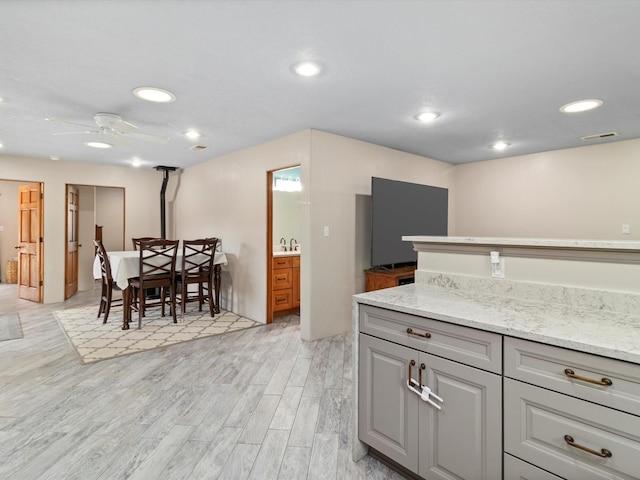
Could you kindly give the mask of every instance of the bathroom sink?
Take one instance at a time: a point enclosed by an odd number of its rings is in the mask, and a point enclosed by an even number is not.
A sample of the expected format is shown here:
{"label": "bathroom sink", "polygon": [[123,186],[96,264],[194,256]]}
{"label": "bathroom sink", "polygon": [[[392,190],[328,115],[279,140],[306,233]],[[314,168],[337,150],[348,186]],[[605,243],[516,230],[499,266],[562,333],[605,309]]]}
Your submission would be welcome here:
{"label": "bathroom sink", "polygon": [[298,251],[274,251],[273,254],[274,257],[281,256],[292,256],[297,255],[298,257],[301,253],[299,249]]}

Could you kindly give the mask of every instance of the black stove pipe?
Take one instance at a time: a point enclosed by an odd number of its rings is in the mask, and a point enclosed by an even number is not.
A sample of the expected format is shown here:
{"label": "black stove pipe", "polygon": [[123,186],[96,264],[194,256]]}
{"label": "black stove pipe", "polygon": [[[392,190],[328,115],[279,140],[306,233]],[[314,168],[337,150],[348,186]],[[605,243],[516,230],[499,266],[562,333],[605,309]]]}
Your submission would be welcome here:
{"label": "black stove pipe", "polygon": [[166,240],[166,206],[165,195],[169,177],[169,172],[177,170],[177,167],[161,166],[156,166],[155,169],[163,172],[163,180],[161,189],[160,194],[160,210],[161,232],[161,238]]}

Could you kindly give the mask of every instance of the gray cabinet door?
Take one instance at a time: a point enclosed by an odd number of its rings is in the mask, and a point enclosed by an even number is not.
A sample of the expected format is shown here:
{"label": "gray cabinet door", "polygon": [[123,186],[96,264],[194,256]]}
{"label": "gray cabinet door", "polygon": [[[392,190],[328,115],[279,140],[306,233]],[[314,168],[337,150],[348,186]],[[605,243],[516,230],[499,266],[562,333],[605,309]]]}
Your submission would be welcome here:
{"label": "gray cabinet door", "polygon": [[424,365],[422,372],[422,382],[444,400],[440,410],[420,399],[419,406],[419,475],[430,480],[440,479],[493,480],[502,478],[502,380],[501,376],[464,365],[431,355],[422,353],[420,357],[420,366]]}
{"label": "gray cabinet door", "polygon": [[[407,388],[409,365],[412,360],[418,365],[419,355],[417,351],[366,335],[360,333],[359,360],[359,439],[411,471],[418,472],[418,397]],[[417,369],[412,367],[412,376],[417,380]]]}

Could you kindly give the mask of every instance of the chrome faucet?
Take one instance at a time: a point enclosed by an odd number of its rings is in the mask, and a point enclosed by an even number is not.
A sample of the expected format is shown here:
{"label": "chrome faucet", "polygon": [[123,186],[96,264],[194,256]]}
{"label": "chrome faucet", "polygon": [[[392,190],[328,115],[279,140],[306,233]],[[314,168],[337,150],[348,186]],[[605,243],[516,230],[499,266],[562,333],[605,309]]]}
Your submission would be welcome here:
{"label": "chrome faucet", "polygon": [[283,247],[283,249],[286,253],[287,249],[286,240],[283,236],[282,238],[281,236],[280,243]]}
{"label": "chrome faucet", "polygon": [[292,237],[290,240],[290,247],[289,251],[294,251],[294,243],[296,252],[298,247],[297,241],[296,239]]}

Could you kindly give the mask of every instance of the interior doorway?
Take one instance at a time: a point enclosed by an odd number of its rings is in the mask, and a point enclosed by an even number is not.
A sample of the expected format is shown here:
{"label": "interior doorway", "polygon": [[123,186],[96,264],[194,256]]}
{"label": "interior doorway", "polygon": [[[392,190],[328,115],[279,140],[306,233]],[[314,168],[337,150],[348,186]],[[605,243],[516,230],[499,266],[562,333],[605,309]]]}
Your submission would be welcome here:
{"label": "interior doorway", "polygon": [[267,315],[266,322],[270,324],[275,316],[299,312],[300,306],[300,246],[296,240],[300,238],[301,222],[300,198],[301,184],[300,165],[295,165],[267,172],[267,300]]}

